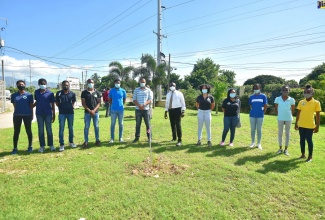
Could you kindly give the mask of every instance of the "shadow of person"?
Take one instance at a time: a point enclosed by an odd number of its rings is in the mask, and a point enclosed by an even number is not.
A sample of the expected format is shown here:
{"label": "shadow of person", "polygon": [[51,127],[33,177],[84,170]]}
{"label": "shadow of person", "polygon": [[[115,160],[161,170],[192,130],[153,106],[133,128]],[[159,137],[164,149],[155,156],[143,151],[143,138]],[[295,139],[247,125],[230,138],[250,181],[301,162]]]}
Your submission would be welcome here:
{"label": "shadow of person", "polygon": [[259,163],[263,161],[267,160],[276,156],[277,156],[276,154],[272,153],[268,153],[266,154],[250,156],[246,156],[238,159],[235,163],[235,165],[239,165],[237,166],[243,165],[248,162]]}
{"label": "shadow of person", "polygon": [[286,160],[277,160],[266,163],[261,166],[264,168],[256,171],[257,172],[265,174],[269,172],[287,173],[288,172],[297,168],[299,168],[299,164],[304,163],[304,160],[302,160],[298,158],[292,158],[294,159]]}
{"label": "shadow of person", "polygon": [[208,157],[210,157],[222,156],[227,157],[232,156],[249,150],[249,148],[245,147],[230,147],[222,146],[218,145],[217,148],[212,149],[215,150],[210,154],[205,155]]}

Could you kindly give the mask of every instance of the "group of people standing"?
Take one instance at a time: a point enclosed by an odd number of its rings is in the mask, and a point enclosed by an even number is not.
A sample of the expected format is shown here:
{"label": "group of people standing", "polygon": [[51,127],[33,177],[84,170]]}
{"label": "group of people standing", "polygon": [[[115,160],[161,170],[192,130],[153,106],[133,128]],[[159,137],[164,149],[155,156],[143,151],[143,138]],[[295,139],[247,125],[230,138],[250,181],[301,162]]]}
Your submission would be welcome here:
{"label": "group of people standing", "polygon": [[[59,110],[59,140],[60,144],[59,151],[64,151],[64,136],[65,120],[68,124],[69,134],[69,146],[75,148],[73,127],[74,119],[74,105],[76,101],[76,94],[70,90],[70,83],[66,80],[62,82],[62,90],[58,91],[55,96],[47,87],[47,81],[40,78],[38,82],[39,88],[34,92],[35,102],[32,94],[24,90],[26,83],[22,80],[17,80],[16,85],[19,90],[10,97],[15,109],[13,115],[14,131],[13,140],[14,148],[11,154],[16,154],[18,150],[18,140],[22,122],[23,120],[29,143],[27,151],[33,152],[31,123],[33,119],[33,108],[36,107],[36,115],[40,147],[39,152],[43,153],[46,145],[45,141],[44,124],[47,135],[47,144],[51,151],[55,151],[53,140],[52,124],[55,120],[55,104]],[[304,99],[298,103],[295,129],[299,130],[302,159],[306,158],[305,153],[305,140],[308,144],[308,155],[307,162],[312,161],[313,149],[312,135],[319,131],[321,104],[313,98],[314,90],[311,85],[307,85],[304,90]],[[295,100],[289,96],[290,88],[284,85],[281,90],[282,95],[275,99],[275,109],[278,119],[278,136],[279,150],[275,153],[289,155],[288,150],[291,125],[295,108]],[[83,148],[89,148],[88,136],[91,120],[93,123],[97,147],[101,145],[99,137],[99,109],[101,105],[102,94],[95,87],[93,79],[87,79],[87,88],[81,94],[81,100],[84,111],[84,139]],[[152,116],[153,93],[147,85],[145,78],[140,78],[138,87],[133,91],[133,102],[135,106],[135,116],[136,122],[134,143],[139,142],[142,118],[145,122],[147,138],[150,142],[152,133],[150,124]],[[118,120],[119,130],[118,141],[124,144],[123,135],[124,105],[126,100],[126,91],[122,88],[120,79],[115,79],[113,88],[106,93],[107,97],[103,97],[107,109],[106,116],[111,116],[110,137],[109,143],[115,143],[115,130],[116,120]],[[182,146],[182,133],[181,120],[185,115],[186,106],[183,93],[176,89],[176,85],[173,81],[169,86],[169,91],[166,98],[164,119],[169,117],[172,134],[172,141],[176,141],[176,146]],[[262,127],[267,106],[267,97],[261,91],[260,84],[255,84],[253,88],[254,94],[249,97],[251,137],[251,148],[256,146],[262,150]],[[220,146],[225,146],[226,135],[230,132],[230,139],[229,146],[233,148],[236,128],[240,126],[240,113],[241,103],[234,88],[227,91],[227,98],[222,102],[223,120],[224,126],[221,139]],[[198,139],[197,146],[201,145],[203,124],[205,124],[207,136],[207,145],[212,147],[211,136],[211,112],[215,107],[215,99],[210,93],[211,85],[204,84],[199,87],[201,93],[196,99],[198,126]],[[282,142],[283,127],[285,131],[285,147],[283,151]],[[255,136],[257,132],[257,144],[255,144]],[[316,112],[316,121],[313,119]]]}

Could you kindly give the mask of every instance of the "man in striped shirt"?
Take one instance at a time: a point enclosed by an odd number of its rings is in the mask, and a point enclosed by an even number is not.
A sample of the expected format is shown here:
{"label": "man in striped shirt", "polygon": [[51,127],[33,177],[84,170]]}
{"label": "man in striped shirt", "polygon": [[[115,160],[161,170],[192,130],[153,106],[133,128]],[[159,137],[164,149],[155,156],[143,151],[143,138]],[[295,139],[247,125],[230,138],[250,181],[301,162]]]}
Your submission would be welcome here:
{"label": "man in striped shirt", "polygon": [[152,101],[151,92],[146,86],[146,81],[144,78],[140,78],[139,83],[140,83],[140,87],[136,88],[133,93],[133,103],[135,104],[136,108],[135,112],[136,118],[136,127],[135,138],[132,143],[135,143],[139,141],[140,135],[140,131],[142,119],[143,118],[146,125],[147,134],[148,140],[149,138],[151,133],[150,129],[149,110],[149,106]]}

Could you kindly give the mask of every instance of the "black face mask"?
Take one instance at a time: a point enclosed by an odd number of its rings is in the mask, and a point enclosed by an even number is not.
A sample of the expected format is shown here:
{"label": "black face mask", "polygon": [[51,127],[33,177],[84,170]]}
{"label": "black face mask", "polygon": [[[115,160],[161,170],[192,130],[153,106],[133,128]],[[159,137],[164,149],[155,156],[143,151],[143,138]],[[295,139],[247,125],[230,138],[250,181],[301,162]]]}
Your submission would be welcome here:
{"label": "black face mask", "polygon": [[65,90],[65,91],[69,90],[69,86],[63,86],[63,90]]}
{"label": "black face mask", "polygon": [[25,90],[25,86],[17,86],[17,87],[20,91]]}

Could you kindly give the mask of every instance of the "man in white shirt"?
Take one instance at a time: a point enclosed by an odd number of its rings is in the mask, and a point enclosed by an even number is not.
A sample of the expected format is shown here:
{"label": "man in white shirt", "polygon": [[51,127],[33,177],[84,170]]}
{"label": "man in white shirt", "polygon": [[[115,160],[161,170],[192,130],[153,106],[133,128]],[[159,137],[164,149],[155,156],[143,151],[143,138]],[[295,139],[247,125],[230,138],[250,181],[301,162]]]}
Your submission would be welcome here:
{"label": "man in white shirt", "polygon": [[168,118],[167,113],[168,111],[172,133],[172,137],[173,137],[172,141],[176,141],[176,133],[177,135],[177,142],[176,146],[181,146],[182,144],[182,137],[181,122],[181,118],[184,117],[186,108],[184,97],[182,93],[182,92],[176,90],[176,85],[174,82],[170,83],[170,90],[167,95],[166,97],[165,110],[165,114],[164,116],[166,120]]}

